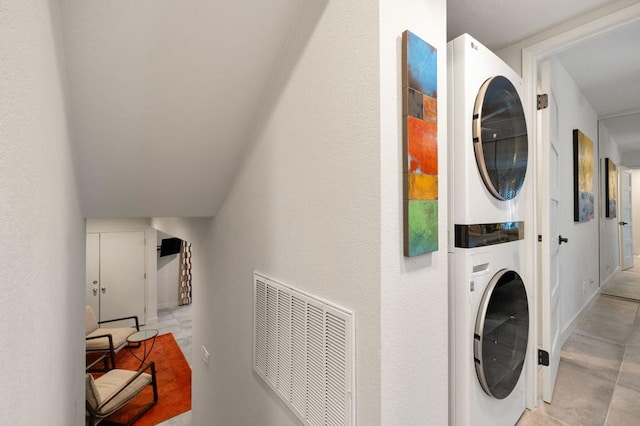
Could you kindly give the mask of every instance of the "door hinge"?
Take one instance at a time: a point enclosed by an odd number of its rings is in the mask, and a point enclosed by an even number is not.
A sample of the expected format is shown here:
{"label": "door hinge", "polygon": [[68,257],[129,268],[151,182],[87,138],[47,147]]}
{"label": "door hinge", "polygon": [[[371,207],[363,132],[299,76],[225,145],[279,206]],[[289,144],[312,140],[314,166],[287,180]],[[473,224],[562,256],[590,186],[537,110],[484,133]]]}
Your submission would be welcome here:
{"label": "door hinge", "polygon": [[541,95],[537,95],[537,110],[547,109],[548,105],[548,94],[539,94]]}
{"label": "door hinge", "polygon": [[542,235],[538,235],[538,239],[537,237],[538,242],[542,242]]}
{"label": "door hinge", "polygon": [[549,353],[546,351],[539,349],[538,352],[538,365],[549,366]]}
{"label": "door hinge", "polygon": [[147,275],[145,272],[144,274],[144,279],[148,278],[147,277]]}

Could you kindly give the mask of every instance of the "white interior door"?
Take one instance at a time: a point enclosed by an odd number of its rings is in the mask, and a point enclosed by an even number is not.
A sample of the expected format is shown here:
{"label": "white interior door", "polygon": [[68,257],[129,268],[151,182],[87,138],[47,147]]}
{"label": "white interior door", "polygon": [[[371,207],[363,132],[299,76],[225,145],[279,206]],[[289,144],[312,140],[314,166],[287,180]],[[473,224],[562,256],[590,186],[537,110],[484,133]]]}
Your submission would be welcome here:
{"label": "white interior door", "polygon": [[97,318],[99,318],[99,305],[100,271],[100,234],[96,233],[86,234],[86,276],[85,280],[86,302],[87,305],[91,306]]}
{"label": "white interior door", "polygon": [[127,232],[100,233],[100,320],[108,320],[128,316],[137,315],[141,323],[145,324],[145,288],[146,284],[145,235],[143,231]]}
{"label": "white interior door", "polygon": [[541,66],[540,84],[542,92],[548,94],[548,107],[538,111],[540,127],[538,146],[540,154],[538,164],[539,194],[539,212],[540,230],[542,238],[541,244],[540,285],[540,321],[541,333],[540,349],[548,353],[549,357],[549,366],[542,366],[542,394],[544,401],[551,402],[559,365],[561,349],[560,344],[560,279],[559,274],[560,246],[562,242],[558,226],[558,218],[560,201],[559,178],[559,157],[560,151],[558,133],[558,108],[550,85],[550,63],[546,60]]}
{"label": "white interior door", "polygon": [[623,167],[619,167],[620,173],[620,219],[619,223],[620,227],[621,257],[622,269],[628,269],[634,266],[633,245],[632,214],[632,171]]}

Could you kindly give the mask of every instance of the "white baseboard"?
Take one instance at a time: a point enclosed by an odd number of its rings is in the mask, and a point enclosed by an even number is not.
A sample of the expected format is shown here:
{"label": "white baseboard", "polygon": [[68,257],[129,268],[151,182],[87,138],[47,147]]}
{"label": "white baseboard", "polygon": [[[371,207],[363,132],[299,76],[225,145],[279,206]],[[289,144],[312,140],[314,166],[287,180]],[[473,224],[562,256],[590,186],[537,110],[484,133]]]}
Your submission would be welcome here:
{"label": "white baseboard", "polygon": [[150,325],[154,324],[158,322],[158,317],[156,316],[157,317],[147,319],[146,323],[143,325]]}
{"label": "white baseboard", "polygon": [[562,331],[561,336],[561,347],[566,342],[577,326],[591,308],[598,298],[600,294],[600,290],[594,292],[590,299],[586,302],[582,309],[577,313],[566,328]]}
{"label": "white baseboard", "polygon": [[619,271],[620,271],[620,266],[618,266],[611,274],[604,279],[600,286],[600,289],[606,285],[611,278]]}

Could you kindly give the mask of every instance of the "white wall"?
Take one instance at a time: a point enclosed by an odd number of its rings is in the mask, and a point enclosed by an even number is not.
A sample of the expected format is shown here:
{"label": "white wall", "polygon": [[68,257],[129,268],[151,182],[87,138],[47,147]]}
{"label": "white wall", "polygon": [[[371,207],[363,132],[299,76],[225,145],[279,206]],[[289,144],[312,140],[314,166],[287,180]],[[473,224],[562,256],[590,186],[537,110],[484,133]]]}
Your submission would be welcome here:
{"label": "white wall", "polygon": [[[208,230],[211,224],[211,218],[189,218],[167,217],[153,217],[150,222],[152,227],[160,231],[166,235],[170,235],[190,242],[194,244],[202,245],[208,238]],[[196,256],[198,255],[194,252]]]}
{"label": "white wall", "polygon": [[634,255],[639,257],[640,253],[640,170],[632,170],[632,213],[633,239]]}
{"label": "white wall", "polygon": [[[448,375],[447,208],[447,156],[446,25],[446,0],[430,0],[425,2],[382,0],[380,4],[380,115],[381,137],[381,328],[382,337],[381,386],[382,425],[448,424]],[[439,250],[434,253],[406,259],[402,254],[402,117],[401,100],[401,33],[408,29],[438,49],[438,109],[439,113],[438,138],[439,172]]]}
{"label": "white wall", "polygon": [[552,87],[558,104],[558,121],[560,140],[560,164],[564,166],[560,168],[560,187],[561,201],[559,211],[558,229],[561,235],[568,238],[569,242],[561,246],[560,253],[560,320],[563,331],[572,325],[572,321],[576,318],[598,290],[599,280],[599,261],[598,238],[599,211],[596,207],[594,219],[585,223],[574,222],[573,185],[573,129],[580,129],[594,144],[594,178],[593,182],[595,205],[599,203],[598,181],[596,177],[598,172],[598,165],[596,161],[598,149],[598,135],[597,116],[566,71],[556,59],[551,58],[551,73]]}
{"label": "white wall", "polygon": [[156,246],[157,234],[156,230],[151,227],[151,222],[150,218],[87,218],[86,223],[86,233],[114,232],[137,231],[144,231],[147,243],[146,258],[147,287],[146,292],[146,301],[147,307],[145,323],[150,324],[157,322],[157,309],[158,305],[157,284],[157,260],[158,258]]}
{"label": "white wall", "polygon": [[252,371],[253,272],[258,271],[310,293],[354,311],[356,316],[356,392],[358,425],[380,425],[380,178],[378,4],[364,0],[347,2],[305,2],[278,75],[273,82],[278,91],[269,102],[226,200],[212,222],[206,259],[207,271],[194,297],[194,348],[205,345],[213,357],[208,368],[201,362],[194,362],[193,424],[245,425],[256,424],[298,424],[297,419],[278,398]]}
{"label": "white wall", "polygon": [[[599,135],[600,181],[600,198],[601,202],[599,207],[600,221],[600,283],[604,283],[609,278],[620,268],[619,232],[618,217],[614,218],[606,218],[605,206],[606,202],[606,186],[605,181],[606,173],[605,164],[606,158],[610,158],[619,168],[621,164],[621,158],[617,144],[614,140],[610,138],[609,133],[604,124],[600,124],[598,129]],[[618,194],[620,197],[620,188],[618,185]]]}
{"label": "white wall", "polygon": [[40,1],[0,0],[0,242],[0,287],[2,306],[0,310],[0,376],[0,425],[78,425],[84,423],[84,321],[84,221],[80,210],[67,125],[68,116],[64,92],[64,70],[60,67],[59,24],[56,2]]}
{"label": "white wall", "polygon": [[[160,252],[158,250],[157,255],[157,293],[158,309],[168,308],[169,307],[178,306],[178,284],[180,260],[180,254],[176,254],[159,257]],[[157,237],[157,245],[160,246],[163,239],[172,237],[172,236],[159,231]]]}
{"label": "white wall", "polygon": [[[197,300],[202,292],[202,286],[209,285],[207,279],[209,271],[207,267],[208,259],[212,254],[208,247],[211,222],[211,218],[163,218],[151,218],[151,226],[159,230],[158,235],[170,235],[190,242],[192,250],[192,286],[193,304],[205,312],[209,307],[209,302],[205,300]],[[177,284],[179,267],[179,254],[158,259],[159,307],[160,305],[160,291],[166,291],[166,300],[171,300],[175,307],[178,303]],[[209,329],[204,319],[196,320],[194,313],[193,334],[197,335]],[[162,259],[168,259],[169,264],[160,269]],[[195,356],[200,353],[194,352]]]}

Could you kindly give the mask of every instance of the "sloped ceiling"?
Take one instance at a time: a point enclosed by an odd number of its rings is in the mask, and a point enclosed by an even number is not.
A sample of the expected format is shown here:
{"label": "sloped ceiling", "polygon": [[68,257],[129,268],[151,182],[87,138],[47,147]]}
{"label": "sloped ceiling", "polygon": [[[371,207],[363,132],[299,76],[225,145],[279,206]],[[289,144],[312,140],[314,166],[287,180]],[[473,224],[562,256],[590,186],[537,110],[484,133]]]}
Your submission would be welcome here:
{"label": "sloped ceiling", "polygon": [[234,172],[238,166],[254,121],[304,0],[247,1],[243,0],[107,0],[101,1],[61,0],[62,37],[68,81],[71,129],[77,162],[76,166],[86,217],[214,216],[228,189]]}

